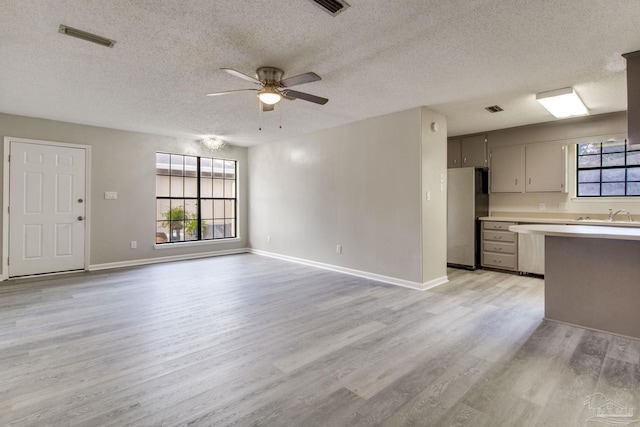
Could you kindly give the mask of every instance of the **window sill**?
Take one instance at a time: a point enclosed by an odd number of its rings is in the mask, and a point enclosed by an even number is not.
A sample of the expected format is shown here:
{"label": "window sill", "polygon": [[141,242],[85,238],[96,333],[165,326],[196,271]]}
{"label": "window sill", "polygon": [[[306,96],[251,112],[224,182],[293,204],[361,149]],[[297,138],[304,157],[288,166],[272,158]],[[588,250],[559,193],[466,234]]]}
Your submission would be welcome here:
{"label": "window sill", "polygon": [[581,202],[587,202],[591,203],[595,202],[610,203],[636,202],[640,201],[640,196],[628,196],[624,197],[608,196],[581,197],[580,197],[575,196],[571,197],[571,201],[580,203]]}
{"label": "window sill", "polygon": [[193,241],[179,242],[159,244],[154,244],[154,249],[158,249],[162,250],[167,249],[174,249],[186,247],[203,246],[209,246],[213,245],[216,246],[221,244],[232,243],[237,243],[242,241],[241,237],[234,238],[211,240]]}

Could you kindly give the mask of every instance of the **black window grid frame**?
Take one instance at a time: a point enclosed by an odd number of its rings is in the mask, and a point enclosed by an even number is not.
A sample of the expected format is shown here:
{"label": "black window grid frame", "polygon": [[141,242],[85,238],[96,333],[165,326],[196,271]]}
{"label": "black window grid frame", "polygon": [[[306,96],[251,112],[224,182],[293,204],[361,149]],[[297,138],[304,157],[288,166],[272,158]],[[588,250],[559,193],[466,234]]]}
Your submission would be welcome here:
{"label": "black window grid frame", "polygon": [[[634,197],[640,197],[640,195],[634,194],[628,195],[628,183],[640,183],[640,181],[628,179],[629,174],[628,169],[636,169],[640,170],[640,164],[628,164],[628,152],[637,150],[629,150],[628,141],[629,140],[625,139],[620,145],[625,149],[620,151],[607,152],[603,151],[603,147],[608,141],[586,143],[579,143],[576,148],[576,172],[575,176],[576,182],[576,197],[583,198],[599,198]],[[585,182],[582,184],[598,184],[598,195],[580,195],[579,188],[580,184],[579,177],[581,171],[593,171],[595,170],[600,171],[600,179],[596,182]],[[617,169],[625,169],[624,181],[602,181],[602,171],[607,170],[614,170]],[[602,185],[611,183],[624,183],[625,194],[605,195],[602,194]],[[613,153],[623,153],[624,165],[603,166],[603,154],[611,154]],[[580,158],[594,155],[600,155],[600,162],[598,166],[586,167],[580,167]],[[580,154],[580,144],[592,144],[597,145],[599,149],[597,153]]]}
{"label": "black window grid frame", "polygon": [[[155,154],[163,154],[169,156],[169,162],[167,166],[167,173],[161,174],[157,174],[157,156],[156,159],[156,176],[168,176],[171,180],[172,173],[171,162],[172,156],[181,156],[183,163],[183,172],[184,170],[184,157],[192,157],[196,158],[196,197],[184,197],[184,181],[183,184],[183,197],[162,196],[158,196],[156,187],[156,210],[158,205],[157,200],[168,200],[170,208],[173,200],[182,201],[185,205],[187,201],[195,201],[197,208],[196,212],[197,216],[196,220],[199,224],[207,219],[203,219],[202,214],[202,201],[211,200],[212,202],[218,200],[225,202],[225,214],[222,220],[224,224],[224,235],[221,237],[216,237],[215,229],[212,231],[212,238],[204,238],[202,234],[202,228],[198,225],[196,228],[196,239],[186,240],[171,240],[171,236],[167,236],[168,238],[166,242],[156,242],[156,244],[164,244],[180,243],[194,241],[210,241],[237,238],[238,214],[237,190],[238,170],[237,160],[216,158],[200,156],[194,156],[163,152],[158,152]],[[201,197],[201,179],[203,179],[201,172],[201,159],[210,159],[212,162],[212,177],[203,177],[206,179],[222,179],[223,195],[226,191],[226,187],[225,183],[228,181],[234,181],[233,187],[234,197]],[[234,166],[234,179],[228,179],[224,170],[221,178],[215,178],[214,166],[216,160],[222,161],[226,170],[226,162],[233,162]],[[233,201],[233,218],[226,217],[226,201]],[[233,235],[227,236],[226,223],[232,220],[233,224]],[[156,231],[158,228],[157,224],[161,222],[179,222],[173,221],[157,220],[158,214],[156,211]],[[215,221],[220,220],[220,218],[211,218],[215,226]],[[169,193],[171,193],[171,183],[169,183]],[[184,173],[181,176],[183,178],[187,177]],[[171,226],[169,226],[169,231],[171,235]]]}

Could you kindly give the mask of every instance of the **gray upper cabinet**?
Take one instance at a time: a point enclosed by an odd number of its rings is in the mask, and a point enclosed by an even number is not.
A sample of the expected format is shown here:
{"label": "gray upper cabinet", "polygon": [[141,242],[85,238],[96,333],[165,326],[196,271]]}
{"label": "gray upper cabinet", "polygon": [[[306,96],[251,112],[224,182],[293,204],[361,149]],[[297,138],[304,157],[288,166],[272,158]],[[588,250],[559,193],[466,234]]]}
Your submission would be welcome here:
{"label": "gray upper cabinet", "polygon": [[486,135],[475,135],[477,136],[463,137],[461,140],[461,167],[486,167],[488,163],[487,160],[487,140]]}
{"label": "gray upper cabinet", "polygon": [[525,192],[566,192],[566,147],[553,143],[534,143],[525,146],[525,171],[526,175]]}
{"label": "gray upper cabinet", "polygon": [[448,140],[448,168],[467,167],[486,167],[488,163],[487,160],[487,140],[485,134],[459,138],[452,138]]}
{"label": "gray upper cabinet", "polygon": [[518,193],[522,192],[523,160],[524,147],[520,145],[514,146],[495,147],[490,150],[490,193]]}
{"label": "gray upper cabinet", "polygon": [[497,147],[490,149],[490,192],[495,193],[505,193],[566,192],[566,147],[555,143],[534,143],[532,144]]}
{"label": "gray upper cabinet", "polygon": [[456,168],[460,167],[460,162],[461,150],[460,152],[461,144],[461,138],[448,138],[447,155],[447,168]]}

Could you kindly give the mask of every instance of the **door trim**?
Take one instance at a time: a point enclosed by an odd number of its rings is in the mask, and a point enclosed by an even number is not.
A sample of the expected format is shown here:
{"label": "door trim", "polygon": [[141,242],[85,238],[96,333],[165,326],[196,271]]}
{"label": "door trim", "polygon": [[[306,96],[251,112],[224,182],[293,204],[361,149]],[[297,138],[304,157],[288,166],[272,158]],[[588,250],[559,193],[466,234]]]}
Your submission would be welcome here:
{"label": "door trim", "polygon": [[9,181],[10,173],[10,165],[9,158],[11,142],[45,145],[51,146],[84,149],[85,155],[85,220],[84,265],[83,270],[87,271],[89,266],[90,254],[91,207],[91,146],[82,144],[74,144],[51,141],[21,138],[15,137],[4,137],[3,158],[3,175],[2,226],[2,251],[1,258],[2,272],[0,275],[0,280],[4,281],[9,279],[9,266],[8,262],[9,254],[9,212],[8,214],[10,185]]}

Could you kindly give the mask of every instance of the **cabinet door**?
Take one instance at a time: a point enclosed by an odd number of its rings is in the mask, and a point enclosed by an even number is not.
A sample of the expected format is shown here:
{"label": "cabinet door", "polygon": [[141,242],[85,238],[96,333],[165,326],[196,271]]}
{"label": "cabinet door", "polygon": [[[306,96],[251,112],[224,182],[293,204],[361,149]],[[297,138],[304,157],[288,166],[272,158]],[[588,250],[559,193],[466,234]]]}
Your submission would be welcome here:
{"label": "cabinet door", "polygon": [[536,143],[525,146],[525,169],[526,175],[525,192],[562,192],[566,191],[566,147],[551,143]]}
{"label": "cabinet door", "polygon": [[486,135],[475,135],[477,136],[463,137],[461,140],[460,150],[461,160],[461,167],[487,167],[487,148]]}
{"label": "cabinet door", "polygon": [[544,274],[544,266],[545,254],[544,247],[545,243],[544,239],[545,235],[538,235],[518,233],[518,270],[524,273]]}
{"label": "cabinet door", "polygon": [[522,162],[523,152],[523,146],[517,146],[493,147],[490,152],[490,193],[517,193],[522,192],[523,184],[522,186],[523,166]]}
{"label": "cabinet door", "polygon": [[453,138],[448,140],[447,153],[448,162],[447,160],[447,168],[460,168],[461,144],[461,138]]}

